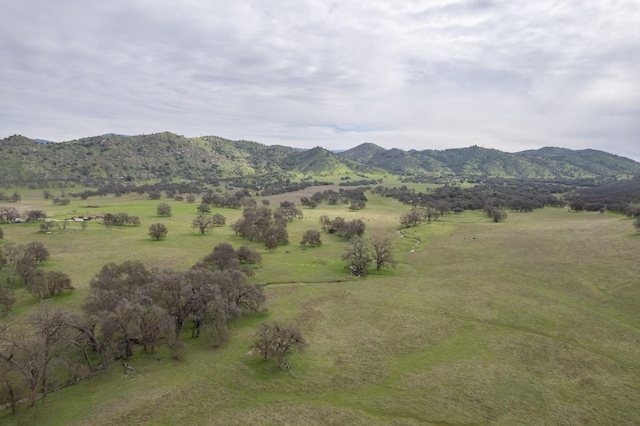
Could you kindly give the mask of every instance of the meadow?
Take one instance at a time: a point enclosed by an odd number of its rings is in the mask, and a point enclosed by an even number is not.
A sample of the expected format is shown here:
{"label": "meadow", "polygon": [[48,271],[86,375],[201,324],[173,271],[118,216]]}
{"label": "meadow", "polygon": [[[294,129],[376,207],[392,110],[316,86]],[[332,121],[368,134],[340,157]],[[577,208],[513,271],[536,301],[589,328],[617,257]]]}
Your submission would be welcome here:
{"label": "meadow", "polygon": [[[23,199],[13,208],[41,208],[56,220],[83,213],[124,212],[141,217],[142,227],[107,228],[92,220],[84,230],[77,222],[50,234],[38,232],[38,224],[4,224],[1,245],[41,240],[52,254],[47,269],[65,271],[72,279],[75,291],[55,299],[53,304],[79,310],[94,275],[104,263],[139,259],[149,267],[187,269],[221,242],[250,245],[260,251],[264,260],[250,281],[266,285],[268,314],[248,316],[230,324],[231,338],[222,347],[214,347],[205,339],[187,339],[179,354],[164,346],[153,355],[143,355],[138,347],[131,362],[140,372],[126,377],[117,363],[106,373],[50,394],[34,408],[20,407],[15,417],[8,409],[0,413],[0,424],[209,424],[232,425],[261,424],[321,425],[422,424],[639,424],[640,420],[640,267],[638,260],[640,237],[625,216],[607,213],[571,213],[561,208],[547,208],[529,213],[510,213],[506,221],[495,224],[479,211],[451,214],[414,228],[399,229],[399,216],[410,208],[392,199],[370,196],[365,210],[350,213],[345,205],[302,208],[305,218],[288,225],[290,244],[268,253],[261,243],[250,243],[236,236],[228,226],[241,216],[241,210],[211,209],[227,217],[227,225],[202,236],[191,227],[197,204],[133,195],[73,199],[68,206],[53,206],[36,190],[19,189]],[[320,229],[319,216],[361,218],[368,224],[365,236],[386,235],[394,241],[397,268],[374,271],[363,279],[348,276],[340,257],[347,242],[336,236],[323,234],[321,248],[303,248],[298,243],[306,229]],[[292,371],[286,372],[248,352],[258,325],[265,320],[296,323],[309,344],[305,352],[291,357]],[[20,317],[36,310],[40,302],[20,290],[12,315]],[[149,224],[161,221],[170,229],[166,240],[154,241],[146,234]],[[160,201],[172,205],[172,217],[156,217],[156,206]],[[272,207],[284,198],[298,202],[302,193],[271,196]]]}

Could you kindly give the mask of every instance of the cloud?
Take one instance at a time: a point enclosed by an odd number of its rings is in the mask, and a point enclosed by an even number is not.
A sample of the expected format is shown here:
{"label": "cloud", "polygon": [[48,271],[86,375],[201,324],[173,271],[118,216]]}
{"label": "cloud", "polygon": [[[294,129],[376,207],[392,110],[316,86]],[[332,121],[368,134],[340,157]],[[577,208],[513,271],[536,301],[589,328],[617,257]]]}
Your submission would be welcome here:
{"label": "cloud", "polygon": [[635,1],[554,2],[456,1],[416,2],[410,1],[296,2],[148,1],[144,0],[103,2],[24,0],[4,5],[5,24],[0,28],[0,53],[4,59],[0,74],[4,83],[0,89],[0,136],[16,134],[62,140],[110,132],[131,134],[170,131],[190,136],[211,135],[307,147],[345,148],[367,141],[390,147],[442,149],[480,144],[511,151],[548,145],[601,149],[640,159],[638,132],[640,48],[640,9]]}

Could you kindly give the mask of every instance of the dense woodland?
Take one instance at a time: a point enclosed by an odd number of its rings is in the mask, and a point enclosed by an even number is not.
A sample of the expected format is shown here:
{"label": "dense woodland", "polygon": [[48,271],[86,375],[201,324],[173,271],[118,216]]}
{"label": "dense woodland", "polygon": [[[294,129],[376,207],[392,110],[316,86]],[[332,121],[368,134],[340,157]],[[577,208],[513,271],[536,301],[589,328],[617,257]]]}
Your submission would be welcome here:
{"label": "dense woodland", "polygon": [[[184,329],[189,327],[191,337],[198,338],[206,330],[207,338],[219,344],[228,338],[227,323],[241,316],[262,311],[266,299],[261,286],[247,283],[246,276],[253,273],[251,266],[261,261],[260,255],[251,248],[242,245],[237,251],[229,244],[224,243],[216,246],[211,253],[187,271],[149,270],[139,261],[105,264],[90,284],[90,292],[84,303],[82,314],[51,307],[45,303],[42,309],[25,320],[21,318],[2,322],[0,328],[0,380],[6,393],[2,398],[2,403],[9,403],[15,409],[17,402],[26,398],[32,407],[40,394],[44,397],[52,390],[107,370],[114,361],[125,361],[132,356],[134,346],[141,346],[144,353],[152,354],[159,343],[177,346]],[[73,289],[67,275],[54,271],[41,272],[37,267],[48,260],[50,254],[40,242],[21,247],[9,247],[0,252],[0,264],[6,285],[0,289],[0,306],[6,314],[14,301],[10,288],[22,284],[33,296],[43,300]]]}

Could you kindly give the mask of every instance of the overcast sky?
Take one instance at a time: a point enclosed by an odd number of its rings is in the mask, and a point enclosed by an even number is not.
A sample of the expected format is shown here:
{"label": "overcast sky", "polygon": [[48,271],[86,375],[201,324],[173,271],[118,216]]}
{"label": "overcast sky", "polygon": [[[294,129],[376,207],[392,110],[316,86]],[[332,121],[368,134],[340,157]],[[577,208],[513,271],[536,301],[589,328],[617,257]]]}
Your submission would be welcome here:
{"label": "overcast sky", "polygon": [[128,135],[169,131],[190,137],[207,135],[308,148],[346,149],[368,141],[386,148],[441,149],[477,145],[512,152],[546,146],[598,149],[640,160],[640,0],[486,0],[470,1],[448,0],[263,1],[195,0],[0,0],[3,21],[0,30],[0,138],[19,133],[29,137],[61,141],[113,132]]}

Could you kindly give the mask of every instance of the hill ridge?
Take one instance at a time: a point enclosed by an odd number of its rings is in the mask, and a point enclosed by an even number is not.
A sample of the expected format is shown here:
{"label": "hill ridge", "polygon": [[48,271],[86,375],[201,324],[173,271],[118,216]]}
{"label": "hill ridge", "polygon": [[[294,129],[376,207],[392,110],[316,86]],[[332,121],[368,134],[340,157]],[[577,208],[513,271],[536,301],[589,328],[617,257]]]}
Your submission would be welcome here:
{"label": "hill ridge", "polygon": [[144,180],[153,179],[214,179],[264,175],[276,178],[292,173],[323,175],[377,171],[404,176],[445,176],[471,179],[493,177],[529,179],[592,179],[611,180],[640,176],[640,163],[628,158],[593,149],[574,150],[552,146],[512,153],[474,145],[462,148],[411,150],[407,151],[397,148],[386,149],[368,142],[340,152],[334,152],[319,146],[306,150],[280,145],[267,145],[252,141],[242,140],[235,141],[216,136],[187,137],[169,132],[138,135],[122,135],[111,133],[62,142],[42,143],[18,134],[0,140],[0,182],[23,182],[46,179],[81,179],[94,178],[113,179],[127,177]]}

